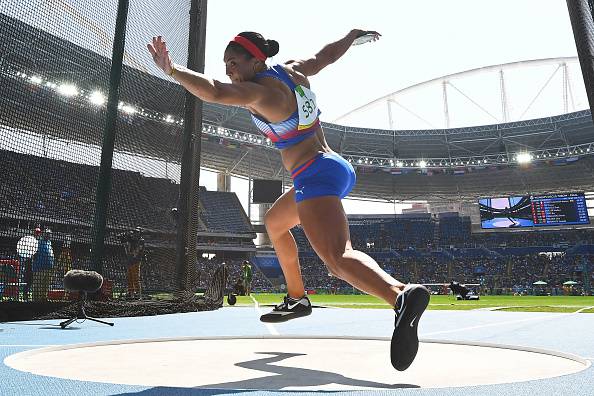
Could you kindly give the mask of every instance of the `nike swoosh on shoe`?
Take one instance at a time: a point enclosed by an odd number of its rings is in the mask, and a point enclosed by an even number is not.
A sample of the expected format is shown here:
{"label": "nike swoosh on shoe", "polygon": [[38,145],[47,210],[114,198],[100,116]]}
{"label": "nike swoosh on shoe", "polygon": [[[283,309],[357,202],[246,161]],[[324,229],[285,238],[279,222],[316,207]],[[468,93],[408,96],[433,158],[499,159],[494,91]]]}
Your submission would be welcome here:
{"label": "nike swoosh on shoe", "polygon": [[405,308],[400,312],[398,313],[398,317],[395,326],[398,327],[400,322],[404,316],[404,312],[405,312],[407,307],[403,307]]}

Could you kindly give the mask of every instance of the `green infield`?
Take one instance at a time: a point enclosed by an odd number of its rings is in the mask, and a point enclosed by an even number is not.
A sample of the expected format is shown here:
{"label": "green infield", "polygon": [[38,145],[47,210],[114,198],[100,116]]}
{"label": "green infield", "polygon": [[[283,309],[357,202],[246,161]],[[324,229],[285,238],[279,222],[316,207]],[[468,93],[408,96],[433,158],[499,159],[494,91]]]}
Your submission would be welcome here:
{"label": "green infield", "polygon": [[[429,309],[438,310],[473,310],[477,309],[528,312],[575,312],[583,309],[583,313],[594,313],[594,296],[483,296],[477,301],[458,301],[453,296],[433,295],[430,300]],[[391,307],[378,298],[367,295],[329,295],[315,294],[309,296],[313,305],[331,308],[366,308],[387,309]],[[274,294],[263,293],[250,296],[238,296],[236,306],[254,306],[254,299],[261,306],[274,306],[282,301],[284,294]]]}

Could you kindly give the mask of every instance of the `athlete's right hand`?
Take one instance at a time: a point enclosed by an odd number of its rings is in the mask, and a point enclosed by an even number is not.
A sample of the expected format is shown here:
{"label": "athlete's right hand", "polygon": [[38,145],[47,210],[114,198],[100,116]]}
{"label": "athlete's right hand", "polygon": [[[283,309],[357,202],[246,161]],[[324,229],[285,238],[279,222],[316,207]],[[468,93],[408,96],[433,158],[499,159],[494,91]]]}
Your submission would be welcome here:
{"label": "athlete's right hand", "polygon": [[162,40],[162,36],[153,37],[152,42],[146,45],[156,65],[166,73],[166,74],[171,75],[173,68],[173,62],[170,56],[166,46],[166,42]]}

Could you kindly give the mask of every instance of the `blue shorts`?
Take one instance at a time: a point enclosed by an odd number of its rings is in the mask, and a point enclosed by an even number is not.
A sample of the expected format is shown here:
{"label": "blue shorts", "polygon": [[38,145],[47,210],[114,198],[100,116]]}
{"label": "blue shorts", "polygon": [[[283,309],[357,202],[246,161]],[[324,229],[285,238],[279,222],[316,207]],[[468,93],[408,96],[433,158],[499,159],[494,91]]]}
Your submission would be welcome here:
{"label": "blue shorts", "polygon": [[300,202],[304,200],[324,196],[337,196],[342,199],[351,191],[355,184],[356,180],[356,174],[351,164],[339,155],[335,153],[321,153],[316,156],[305,163],[299,166],[292,171],[293,184],[295,189],[295,198],[296,202]]}

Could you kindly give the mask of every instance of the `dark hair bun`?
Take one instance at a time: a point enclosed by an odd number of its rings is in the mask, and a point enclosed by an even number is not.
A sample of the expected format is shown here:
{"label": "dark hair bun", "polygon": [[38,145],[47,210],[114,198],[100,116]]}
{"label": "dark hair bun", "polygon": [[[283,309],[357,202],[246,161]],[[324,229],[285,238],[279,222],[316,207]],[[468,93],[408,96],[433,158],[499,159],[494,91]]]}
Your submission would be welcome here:
{"label": "dark hair bun", "polygon": [[265,54],[269,57],[275,56],[279,51],[279,44],[277,41],[273,40],[266,40],[267,48],[267,54]]}

